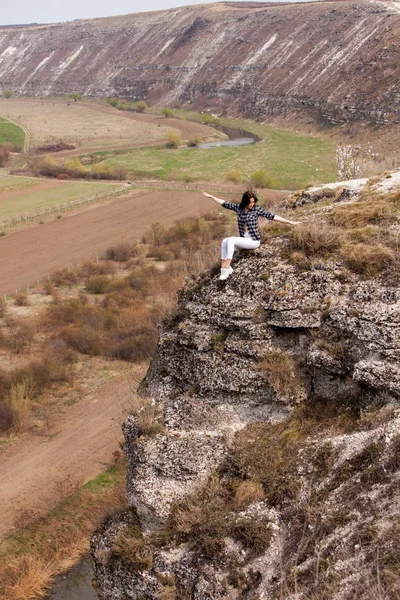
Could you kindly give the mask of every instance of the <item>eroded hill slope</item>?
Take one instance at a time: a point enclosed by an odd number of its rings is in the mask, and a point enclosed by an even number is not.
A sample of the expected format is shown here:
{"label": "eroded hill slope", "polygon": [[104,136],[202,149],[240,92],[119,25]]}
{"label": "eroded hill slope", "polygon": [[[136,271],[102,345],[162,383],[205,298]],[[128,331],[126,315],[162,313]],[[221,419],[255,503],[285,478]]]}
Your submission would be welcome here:
{"label": "eroded hill slope", "polygon": [[270,4],[220,3],[102,19],[76,21],[60,24],[4,29],[0,31],[0,78],[2,90],[9,88],[21,95],[67,94],[73,91],[98,97],[119,96],[135,99],[142,98],[162,104],[193,104],[198,108],[217,107],[256,116],[309,109],[330,122],[364,119],[382,123],[400,120],[399,74],[400,56],[400,15],[395,3],[363,0],[357,1],[337,1],[279,5]]}

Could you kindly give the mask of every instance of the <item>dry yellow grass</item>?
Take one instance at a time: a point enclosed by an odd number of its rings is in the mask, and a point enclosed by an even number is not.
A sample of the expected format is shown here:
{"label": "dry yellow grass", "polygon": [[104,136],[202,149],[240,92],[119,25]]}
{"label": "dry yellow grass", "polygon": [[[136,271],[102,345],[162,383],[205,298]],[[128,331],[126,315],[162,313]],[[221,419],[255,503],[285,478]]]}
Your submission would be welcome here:
{"label": "dry yellow grass", "polygon": [[6,398],[6,403],[9,404],[12,410],[14,420],[13,429],[15,433],[22,433],[30,428],[32,425],[33,416],[32,411],[32,399],[29,386],[25,380],[23,381],[13,384]]}
{"label": "dry yellow grass", "polygon": [[341,239],[340,231],[324,224],[312,225],[302,225],[291,230],[290,229],[289,245],[289,249],[293,251],[299,251],[303,252],[307,255],[322,255],[336,251],[340,245]]}
{"label": "dry yellow grass", "polygon": [[360,244],[353,245],[349,244],[344,244],[340,250],[340,254],[343,259],[351,270],[365,276],[374,276],[391,265],[395,260],[394,252],[390,248],[378,244],[374,245]]}
{"label": "dry yellow grass", "polygon": [[235,500],[238,506],[241,506],[249,504],[253,502],[257,502],[261,500],[265,497],[264,491],[260,482],[252,480],[245,480],[239,484],[235,494]]}
{"label": "dry yellow grass", "polygon": [[0,98],[0,114],[11,118],[28,129],[31,134],[33,147],[61,140],[89,150],[100,146],[105,149],[109,147],[125,146],[131,144],[164,140],[169,128],[143,122],[139,122],[126,118],[117,113],[97,112],[95,103],[88,105],[82,102],[57,101],[13,98],[11,102]]}
{"label": "dry yellow grass", "polygon": [[73,566],[89,548],[89,538],[100,518],[105,512],[120,507],[126,506],[125,483],[125,463],[119,460],[114,468],[105,475],[100,475],[97,479],[78,490],[61,502],[59,506],[46,516],[34,522],[17,534],[4,540],[0,545],[0,599],[5,600],[31,600],[45,597],[55,575]]}
{"label": "dry yellow grass", "polygon": [[270,384],[278,394],[287,395],[296,395],[299,391],[300,385],[295,373],[295,366],[292,358],[287,354],[279,350],[271,350],[263,359],[260,365],[260,370],[266,377]]}
{"label": "dry yellow grass", "polygon": [[375,225],[389,223],[397,219],[397,213],[395,205],[391,202],[384,198],[377,198],[371,197],[366,200],[362,201],[346,206],[338,206],[330,215],[329,220],[334,226],[347,229],[352,228],[361,228],[370,225]]}

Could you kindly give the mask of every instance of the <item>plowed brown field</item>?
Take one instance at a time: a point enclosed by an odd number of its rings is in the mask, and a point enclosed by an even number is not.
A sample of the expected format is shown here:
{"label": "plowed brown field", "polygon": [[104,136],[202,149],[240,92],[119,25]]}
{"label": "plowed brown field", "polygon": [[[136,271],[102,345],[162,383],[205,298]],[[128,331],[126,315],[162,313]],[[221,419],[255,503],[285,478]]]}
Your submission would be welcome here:
{"label": "plowed brown field", "polygon": [[91,206],[78,212],[68,213],[60,219],[21,230],[12,231],[0,239],[0,295],[9,294],[28,285],[34,284],[51,274],[54,270],[72,265],[102,254],[106,248],[123,240],[131,242],[138,241],[153,222],[159,221],[168,226],[178,219],[203,213],[216,208],[215,202],[205,198],[198,192],[168,191],[153,190],[149,191],[137,190],[128,194]]}

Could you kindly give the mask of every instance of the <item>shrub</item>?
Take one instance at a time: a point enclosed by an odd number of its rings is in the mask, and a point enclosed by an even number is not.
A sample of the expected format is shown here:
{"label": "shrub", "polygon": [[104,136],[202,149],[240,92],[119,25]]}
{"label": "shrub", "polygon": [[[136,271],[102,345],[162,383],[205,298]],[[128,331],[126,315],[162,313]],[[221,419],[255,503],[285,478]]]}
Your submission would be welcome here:
{"label": "shrub", "polygon": [[157,332],[155,328],[147,327],[141,327],[119,334],[117,338],[111,342],[108,355],[112,358],[133,362],[139,362],[150,359],[154,352],[157,342]]}
{"label": "shrub", "polygon": [[211,115],[207,113],[205,113],[201,115],[201,120],[204,124],[212,126],[216,128],[220,126],[220,121],[218,118]]}
{"label": "shrub", "polygon": [[131,255],[131,246],[127,243],[121,243],[114,246],[108,248],[105,252],[105,256],[108,260],[112,260],[118,262],[123,262],[128,260]]}
{"label": "shrub", "polygon": [[77,350],[81,353],[93,356],[99,355],[103,353],[105,349],[105,344],[102,332],[95,328],[88,325],[77,328],[72,328],[72,327],[63,329],[60,333],[61,338],[71,347]]}
{"label": "shrub", "polygon": [[194,136],[190,138],[187,142],[187,146],[190,147],[197,147],[201,142],[201,136],[199,135],[194,135]]}
{"label": "shrub", "polygon": [[108,98],[106,101],[109,105],[113,107],[117,107],[118,105],[118,99],[116,98]]}
{"label": "shrub", "polygon": [[76,178],[81,178],[85,177],[88,173],[88,169],[84,166],[77,156],[64,164],[61,168],[71,177]]}
{"label": "shrub", "polygon": [[81,278],[88,278],[95,275],[112,275],[115,271],[115,267],[112,262],[104,261],[86,261],[79,269],[77,275]]}
{"label": "shrub", "polygon": [[243,179],[243,177],[242,173],[240,169],[232,169],[226,173],[225,178],[229,181],[233,183],[238,184],[242,183]]}
{"label": "shrub", "polygon": [[85,286],[85,290],[93,294],[103,294],[109,285],[109,281],[108,277],[101,275],[94,275],[88,279]]}
{"label": "shrub", "polygon": [[60,269],[54,272],[51,277],[51,281],[54,285],[58,287],[64,285],[71,286],[77,283],[78,279],[76,271],[74,269],[70,269],[64,268],[66,269]]}
{"label": "shrub", "polygon": [[165,107],[161,109],[161,114],[166,118],[173,118],[174,114],[173,110],[169,108]]}
{"label": "shrub", "polygon": [[12,384],[8,394],[7,400],[13,415],[14,422],[13,427],[17,433],[21,433],[27,430],[32,425],[32,400],[29,387],[29,385],[24,381]]}
{"label": "shrub", "polygon": [[121,180],[126,179],[127,175],[127,170],[122,167],[112,167],[108,165],[102,164],[98,164],[93,167],[91,173],[87,172],[85,178],[89,177],[95,179],[102,180],[100,179]]}
{"label": "shrub", "polygon": [[136,103],[136,110],[141,113],[145,112],[145,111],[148,107],[147,103],[143,100],[141,100]]}
{"label": "shrub", "polygon": [[151,224],[150,229],[144,234],[142,239],[143,243],[150,244],[154,246],[158,246],[164,243],[167,233],[166,229],[160,222],[156,222]]}
{"label": "shrub", "polygon": [[46,157],[38,163],[36,167],[39,174],[44,176],[51,177],[57,177],[60,172],[62,172],[61,166],[52,158]]}
{"label": "shrub", "polygon": [[68,97],[69,98],[73,100],[75,102],[82,100],[82,95],[80,93],[76,92],[73,92],[69,94]]}
{"label": "shrub", "polygon": [[356,245],[344,244],[340,250],[341,256],[351,270],[362,275],[369,276],[374,276],[389,266],[394,262],[395,258],[394,252],[386,246],[380,245],[374,245],[358,244]]}
{"label": "shrub", "polygon": [[[24,384],[30,397],[33,397],[38,394],[51,387],[55,383],[70,381],[70,366],[72,361],[68,359],[67,348],[64,353],[58,356],[52,350],[50,344],[42,359],[33,361],[14,371],[10,374],[11,387],[20,384]],[[60,347],[60,340],[55,347]]]}
{"label": "shrub", "polygon": [[17,306],[29,306],[29,299],[27,293],[23,292],[21,292],[16,294],[14,300],[14,304]]}
{"label": "shrub", "polygon": [[36,328],[33,324],[26,322],[19,323],[18,321],[11,317],[6,317],[6,325],[8,330],[9,338],[8,342],[12,349],[17,354],[22,353],[27,345],[29,348],[33,340],[36,332]]}
{"label": "shrub", "polygon": [[87,301],[81,296],[78,298],[71,298],[61,301],[57,299],[43,312],[41,321],[43,325],[48,326],[84,323],[88,319],[95,321],[98,316],[98,308],[87,306]]}
{"label": "shrub", "polygon": [[62,140],[60,140],[57,142],[46,144],[45,144],[35,149],[37,153],[42,152],[59,152],[65,150],[71,150],[75,148],[75,146],[67,143]]}
{"label": "shrub", "polygon": [[271,178],[265,170],[261,169],[253,173],[250,177],[250,181],[251,185],[257,188],[262,188],[279,189],[282,187],[282,183],[279,180]]}
{"label": "shrub", "polygon": [[248,550],[250,550],[252,555],[257,556],[263,554],[267,549],[271,540],[272,534],[271,521],[267,518],[242,517],[233,521],[230,527],[230,535],[244,546]]}
{"label": "shrub", "polygon": [[183,143],[181,134],[178,132],[173,130],[169,130],[166,134],[166,147],[169,148],[178,148]]}
{"label": "shrub", "polygon": [[3,94],[4,98],[7,98],[8,99],[12,97],[13,95],[13,94],[12,90],[8,89],[6,89]]}

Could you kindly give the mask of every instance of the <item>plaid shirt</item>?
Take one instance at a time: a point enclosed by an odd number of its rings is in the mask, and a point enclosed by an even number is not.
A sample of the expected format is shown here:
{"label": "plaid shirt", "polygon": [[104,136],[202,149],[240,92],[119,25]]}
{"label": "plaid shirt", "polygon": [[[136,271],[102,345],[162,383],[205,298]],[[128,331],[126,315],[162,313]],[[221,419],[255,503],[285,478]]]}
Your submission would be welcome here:
{"label": "plaid shirt", "polygon": [[222,205],[224,208],[235,211],[238,216],[238,226],[240,237],[245,237],[245,226],[252,239],[260,242],[261,238],[258,228],[258,218],[263,217],[270,220],[274,219],[275,215],[256,205],[247,211],[240,209],[239,204],[224,201]]}

